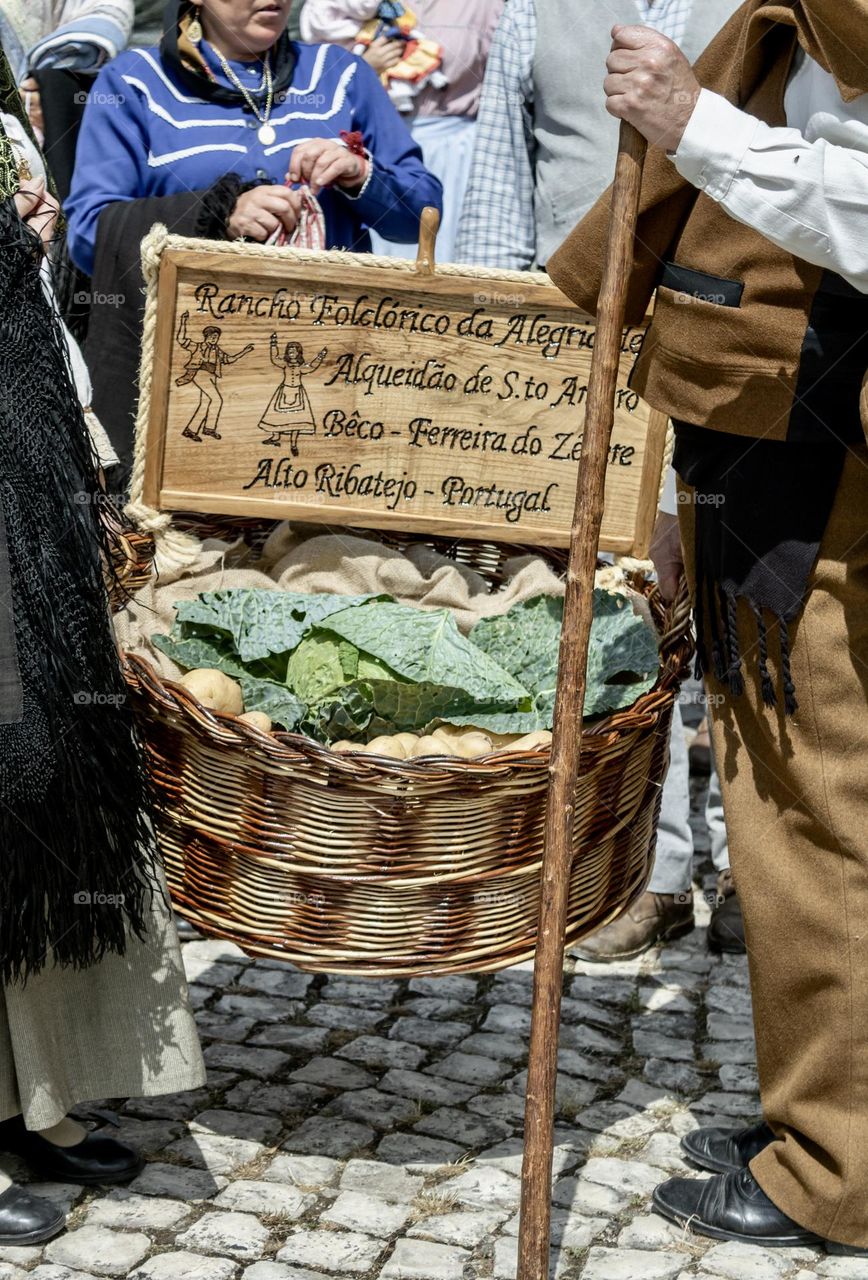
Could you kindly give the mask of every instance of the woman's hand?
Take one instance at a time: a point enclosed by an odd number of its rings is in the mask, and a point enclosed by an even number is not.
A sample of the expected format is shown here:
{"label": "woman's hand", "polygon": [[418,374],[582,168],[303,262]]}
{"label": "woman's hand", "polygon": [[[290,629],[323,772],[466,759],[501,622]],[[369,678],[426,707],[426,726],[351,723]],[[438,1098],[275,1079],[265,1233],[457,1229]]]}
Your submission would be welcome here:
{"label": "woman's hand", "polygon": [[374,69],[377,74],[381,75],[400,62],[404,55],[405,47],[405,41],[398,39],[390,39],[384,36],[380,36],[371,43],[362,55],[363,59]]}
{"label": "woman's hand", "polygon": [[39,85],[34,77],[29,76],[19,85],[19,91],[25,106],[30,123],[40,141],[44,138],[44,122]]}
{"label": "woman's hand", "polygon": [[19,215],[28,227],[39,235],[46,246],[51,242],[60,209],[59,204],[47,190],[43,178],[22,180],[19,189],[14,198]]}
{"label": "woman's hand", "polygon": [[291,157],[288,177],[291,182],[306,182],[315,196],[323,188],[334,184],[347,187],[359,186],[363,181],[366,165],[365,158],[351,151],[340,143],[327,139],[312,139],[295,147]]}
{"label": "woman's hand", "polygon": [[227,230],[230,238],[237,239],[243,237],[260,242],[266,242],[272,234],[281,230],[290,233],[296,228],[302,203],[300,193],[283,186],[262,185],[254,188],[240,195],[227,222]]}

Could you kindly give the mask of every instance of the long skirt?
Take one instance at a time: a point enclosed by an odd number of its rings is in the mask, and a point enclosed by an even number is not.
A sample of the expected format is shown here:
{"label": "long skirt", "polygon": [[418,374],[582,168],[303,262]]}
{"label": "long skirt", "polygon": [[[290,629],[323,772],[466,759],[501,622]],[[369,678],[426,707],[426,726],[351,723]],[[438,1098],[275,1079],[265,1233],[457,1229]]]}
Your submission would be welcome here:
{"label": "long skirt", "polygon": [[100,963],[83,970],[49,967],[27,981],[0,987],[0,1120],[22,1113],[28,1129],[45,1129],[57,1123],[76,1105],[106,1098],[151,1096],[201,1087],[205,1080],[205,1069],[187,990],[176,929],[167,904],[155,894],[148,936],[142,941],[132,936],[125,956],[109,955]]}
{"label": "long skirt", "polygon": [[[443,184],[443,209],[436,245],[436,261],[444,263],[453,261],[455,244],[464,196],[470,173],[476,127],[475,119],[457,116],[421,117],[411,124],[411,134],[421,148],[425,165]],[[387,256],[415,258],[418,245],[397,243],[385,239],[372,227],[371,232],[373,252]]]}

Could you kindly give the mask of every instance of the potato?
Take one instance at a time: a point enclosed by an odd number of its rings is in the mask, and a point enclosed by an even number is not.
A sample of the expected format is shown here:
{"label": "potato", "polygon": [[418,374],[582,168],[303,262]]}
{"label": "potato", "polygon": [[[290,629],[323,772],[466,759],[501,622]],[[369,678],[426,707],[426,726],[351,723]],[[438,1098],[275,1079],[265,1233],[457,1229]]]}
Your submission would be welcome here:
{"label": "potato", "polygon": [[242,713],[238,718],[265,733],[271,733],[273,725],[269,716],[263,712],[259,711],[250,711]]}
{"label": "potato", "polygon": [[475,758],[490,753],[492,749],[492,742],[487,734],[478,730],[466,730],[462,735],[451,740],[451,744],[462,758]]}
{"label": "potato", "polygon": [[244,711],[241,687],[237,682],[218,669],[201,668],[188,671],[179,682],[203,705],[220,712],[238,716]]}
{"label": "potato", "polygon": [[448,741],[459,738],[470,731],[470,727],[450,724],[444,724],[435,729],[432,736],[439,737]]}
{"label": "potato", "polygon": [[406,731],[394,735],[394,741],[401,744],[405,752],[405,758],[411,757],[414,753],[416,745],[419,740],[419,735]]}
{"label": "potato", "polygon": [[452,756],[457,755],[454,745],[443,738],[432,735],[423,735],[418,739],[412,757],[429,756]]}
{"label": "potato", "polygon": [[364,749],[369,753],[395,759],[407,759],[407,752],[403,744],[397,741],[395,736],[389,735],[382,735],[370,741]]}
{"label": "potato", "polygon": [[552,733],[547,730],[539,730],[520,737],[509,745],[497,749],[503,751],[509,750],[517,752],[522,751],[538,750],[551,745],[552,739]]}
{"label": "potato", "polygon": [[342,752],[357,751],[364,750],[363,745],[347,740],[341,740],[331,744],[331,751]]}

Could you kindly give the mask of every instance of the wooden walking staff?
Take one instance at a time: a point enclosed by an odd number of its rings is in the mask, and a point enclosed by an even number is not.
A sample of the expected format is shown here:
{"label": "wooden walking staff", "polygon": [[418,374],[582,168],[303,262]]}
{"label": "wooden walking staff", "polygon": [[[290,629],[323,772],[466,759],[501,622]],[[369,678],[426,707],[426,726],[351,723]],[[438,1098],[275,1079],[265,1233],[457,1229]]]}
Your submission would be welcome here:
{"label": "wooden walking staff", "polygon": [[579,764],[595,569],[603,512],[606,463],[612,429],[627,287],[632,261],[643,163],[647,143],[631,125],[622,121],[611,207],[608,246],[598,305],[597,322],[567,571],[544,848],[525,1117],[525,1135],[517,1280],[547,1280],[549,1268],[553,1135],[558,1042],[563,975],[565,926],[571,868],[575,793]]}

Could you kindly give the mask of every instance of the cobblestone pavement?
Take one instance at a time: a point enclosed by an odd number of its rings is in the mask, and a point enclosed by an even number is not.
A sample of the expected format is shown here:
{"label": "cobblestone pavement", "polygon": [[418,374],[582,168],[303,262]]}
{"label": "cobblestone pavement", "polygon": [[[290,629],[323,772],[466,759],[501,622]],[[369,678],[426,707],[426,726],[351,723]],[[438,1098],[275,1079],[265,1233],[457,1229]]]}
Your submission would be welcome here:
{"label": "cobblestone pavement", "polygon": [[[314,977],[277,962],[252,962],[233,946],[185,934],[184,952],[209,1069],[209,1086],[195,1093],[129,1102],[120,1109],[120,1135],[147,1154],[147,1168],[126,1190],[94,1190],[56,1184],[33,1187],[71,1210],[67,1232],[41,1249],[0,1249],[0,1280],[77,1280],[118,1275],[137,1280],[471,1280],[511,1280],[515,1276],[524,1088],[531,991],[530,965],[491,975],[396,981]],[[680,1136],[699,1124],[752,1122],[758,1110],[746,964],[742,959],[710,957],[702,928],[674,947],[616,966],[571,965],[566,979],[557,1104],[552,1275],[565,1280],[804,1280],[814,1277],[868,1278],[868,1261],[826,1258],[810,1250],[768,1251],[686,1237],[649,1211],[649,1195],[658,1180],[689,1171],[679,1155]],[[697,894],[699,923],[707,919],[707,905]],[[8,1157],[4,1167],[21,1178],[25,1172]]]}

